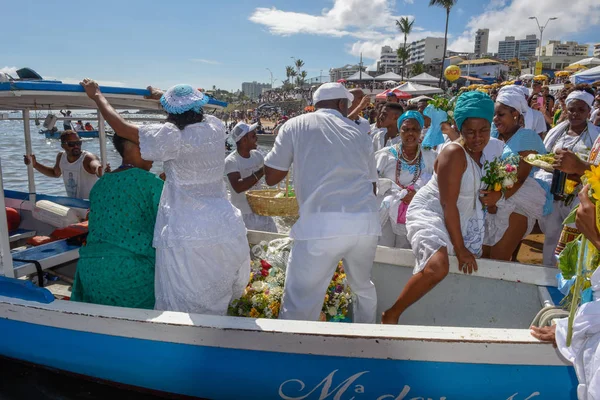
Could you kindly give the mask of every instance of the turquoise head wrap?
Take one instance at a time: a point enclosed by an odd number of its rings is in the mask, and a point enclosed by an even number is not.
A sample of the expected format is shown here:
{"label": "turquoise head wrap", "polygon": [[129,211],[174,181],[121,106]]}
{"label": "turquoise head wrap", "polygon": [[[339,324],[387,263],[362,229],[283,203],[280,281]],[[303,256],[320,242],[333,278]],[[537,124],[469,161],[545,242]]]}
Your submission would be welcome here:
{"label": "turquoise head wrap", "polygon": [[473,91],[471,92],[466,92],[459,96],[456,102],[454,113],[454,117],[458,130],[460,131],[464,122],[467,118],[482,118],[488,120],[491,125],[494,114],[494,102],[487,94],[477,91]]}
{"label": "turquoise head wrap", "polygon": [[397,122],[398,130],[400,130],[402,124],[405,120],[412,119],[416,120],[419,124],[421,128],[421,130],[424,126],[424,119],[420,112],[410,110],[412,111],[407,111],[400,116]]}

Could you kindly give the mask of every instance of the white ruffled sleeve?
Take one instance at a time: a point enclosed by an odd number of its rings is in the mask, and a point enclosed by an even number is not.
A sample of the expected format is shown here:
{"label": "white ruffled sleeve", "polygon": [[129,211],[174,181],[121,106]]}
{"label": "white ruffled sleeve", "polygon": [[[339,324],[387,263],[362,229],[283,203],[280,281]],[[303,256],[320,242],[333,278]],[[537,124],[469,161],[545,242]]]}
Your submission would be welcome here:
{"label": "white ruffled sleeve", "polygon": [[139,127],[139,138],[141,155],[143,159],[150,161],[169,161],[178,158],[179,152],[181,145],[181,131],[174,125],[169,122],[164,124],[154,124],[144,125]]}

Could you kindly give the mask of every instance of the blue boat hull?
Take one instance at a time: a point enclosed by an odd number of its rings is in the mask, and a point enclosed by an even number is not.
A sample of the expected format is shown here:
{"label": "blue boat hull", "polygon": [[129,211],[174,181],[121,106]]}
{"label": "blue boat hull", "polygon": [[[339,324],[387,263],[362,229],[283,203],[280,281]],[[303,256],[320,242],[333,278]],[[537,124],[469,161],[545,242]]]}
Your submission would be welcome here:
{"label": "blue boat hull", "polygon": [[[99,136],[99,132],[97,131],[77,131],[78,135],[82,138],[98,138]],[[42,131],[46,138],[51,139],[60,139],[60,137],[62,133],[62,131],[53,132],[47,131]]]}
{"label": "blue boat hull", "polygon": [[574,399],[577,382],[573,369],[566,366],[535,366],[450,363],[339,357],[244,350],[202,346],[196,346],[82,332],[2,319],[0,323],[0,331],[12,340],[0,343],[0,354],[9,357],[88,376],[158,391],[212,399],[362,399],[490,399],[509,400],[542,399]]}

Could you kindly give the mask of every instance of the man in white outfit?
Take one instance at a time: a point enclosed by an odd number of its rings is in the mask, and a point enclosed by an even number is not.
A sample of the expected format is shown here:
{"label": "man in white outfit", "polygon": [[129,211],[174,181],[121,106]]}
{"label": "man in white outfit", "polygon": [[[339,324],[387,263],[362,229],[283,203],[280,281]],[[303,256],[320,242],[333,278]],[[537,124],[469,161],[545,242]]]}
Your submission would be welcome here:
{"label": "man in white outfit", "polygon": [[314,92],[313,99],[317,112],[299,116],[288,121],[280,130],[272,150],[265,159],[265,176],[267,185],[272,186],[284,179],[293,161],[295,166],[294,182],[300,217],[289,234],[294,241],[288,264],[282,304],[279,319],[318,320],[324,300],[326,290],[339,261],[343,260],[349,284],[357,299],[354,305],[354,322],[375,323],[377,299],[375,287],[371,281],[371,273],[378,237],[381,233],[375,189],[377,178],[374,154],[370,137],[361,132],[354,121],[347,118],[348,109],[353,97],[343,85],[336,83],[326,83]]}

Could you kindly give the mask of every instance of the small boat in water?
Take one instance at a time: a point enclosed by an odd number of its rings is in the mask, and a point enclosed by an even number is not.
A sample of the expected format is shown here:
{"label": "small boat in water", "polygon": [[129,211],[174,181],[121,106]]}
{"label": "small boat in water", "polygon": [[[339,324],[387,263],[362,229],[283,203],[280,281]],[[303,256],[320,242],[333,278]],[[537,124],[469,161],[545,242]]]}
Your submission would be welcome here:
{"label": "small boat in water", "polygon": [[[242,318],[123,308],[75,302],[56,298],[49,290],[19,278],[38,273],[38,282],[43,285],[42,271],[51,270],[62,276],[74,277],[80,244],[62,240],[26,249],[20,247],[25,237],[48,234],[55,228],[38,218],[33,211],[41,199],[66,207],[76,215],[85,215],[89,205],[88,201],[37,194],[30,165],[28,192],[0,191],[0,206],[15,207],[21,212],[19,231],[9,232],[6,217],[0,216],[0,309],[0,356],[6,357],[121,385],[173,395],[212,399],[404,399],[496,399],[501,400],[576,399],[577,380],[574,370],[549,343],[539,342],[530,335],[529,326],[538,311],[561,301],[555,286],[556,268],[480,259],[477,275],[465,275],[458,270],[456,259],[451,257],[450,275],[424,298],[407,310],[397,326]],[[379,314],[391,305],[411,275],[415,260],[411,250],[378,247],[372,278],[377,288]],[[27,153],[31,154],[29,131],[29,110],[39,103],[36,90],[24,96],[7,96],[0,83],[0,109],[20,109],[24,113]],[[158,102],[149,103],[141,89],[124,89],[123,93],[110,93],[110,88],[101,88],[121,109],[158,108]],[[55,108],[91,108],[85,95],[63,96],[59,93],[42,93],[43,100]],[[250,231],[247,238],[253,244],[278,238],[282,235]],[[103,138],[105,133],[101,122],[99,136]]]}
{"label": "small boat in water", "polygon": [[[88,131],[86,130],[84,131],[77,131],[77,135],[78,134],[80,138],[98,138],[99,136],[99,131],[95,130]],[[44,134],[47,139],[60,139],[61,134],[65,131],[55,131],[43,130],[39,132],[41,133],[39,134]],[[107,136],[111,136],[111,134],[107,132]]]}

